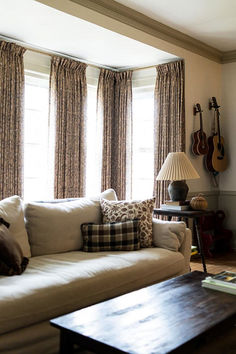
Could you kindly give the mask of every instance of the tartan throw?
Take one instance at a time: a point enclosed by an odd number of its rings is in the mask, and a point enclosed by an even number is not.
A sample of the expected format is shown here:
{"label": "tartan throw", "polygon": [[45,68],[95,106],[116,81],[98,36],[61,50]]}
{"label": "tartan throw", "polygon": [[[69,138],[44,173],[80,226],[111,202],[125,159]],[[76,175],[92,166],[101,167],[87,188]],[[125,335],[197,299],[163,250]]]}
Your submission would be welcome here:
{"label": "tartan throw", "polygon": [[81,228],[83,240],[83,251],[89,252],[110,251],[132,251],[140,249],[139,230],[139,219],[135,219],[129,221],[113,223],[101,224],[101,225],[89,223],[81,225]]}

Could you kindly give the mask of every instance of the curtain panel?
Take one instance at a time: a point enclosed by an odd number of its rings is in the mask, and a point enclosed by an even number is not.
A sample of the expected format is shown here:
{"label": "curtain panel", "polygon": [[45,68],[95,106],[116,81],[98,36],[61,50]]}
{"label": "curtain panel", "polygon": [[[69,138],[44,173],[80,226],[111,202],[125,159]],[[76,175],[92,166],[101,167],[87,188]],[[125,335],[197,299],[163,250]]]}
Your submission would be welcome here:
{"label": "curtain panel", "polygon": [[105,69],[101,69],[99,78],[97,96],[97,115],[98,123],[102,128],[102,135],[103,139],[101,168],[102,172],[101,185],[102,190],[109,188],[113,188],[116,192],[119,200],[125,199],[127,195],[127,190],[131,179],[132,133],[132,71],[119,72],[115,72]]}
{"label": "curtain panel", "polygon": [[55,141],[55,167],[54,194],[55,198],[83,197],[85,194],[85,131],[87,91],[86,76],[86,64],[64,58],[57,57],[53,57],[51,63],[50,88],[50,113],[55,115],[56,134]]}
{"label": "curtain panel", "polygon": [[26,49],[13,43],[2,41],[0,43],[0,97],[1,99],[0,110],[0,182],[1,186],[0,191],[1,195],[1,199],[14,195],[23,196],[23,126],[24,104],[24,71],[23,56]]}
{"label": "curtain panel", "polygon": [[154,194],[156,197],[157,208],[168,198],[168,194],[167,189],[169,182],[165,181],[156,181],[157,175],[169,152],[185,151],[185,113],[184,90],[184,61],[182,60],[157,66],[157,74],[154,97],[154,177]]}

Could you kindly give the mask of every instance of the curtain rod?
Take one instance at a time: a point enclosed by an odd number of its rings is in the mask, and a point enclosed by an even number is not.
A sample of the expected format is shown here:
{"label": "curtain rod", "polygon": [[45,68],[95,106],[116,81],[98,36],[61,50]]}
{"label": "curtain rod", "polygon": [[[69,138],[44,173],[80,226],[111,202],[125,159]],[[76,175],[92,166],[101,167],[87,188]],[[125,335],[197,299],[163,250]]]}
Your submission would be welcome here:
{"label": "curtain rod", "polygon": [[[145,70],[146,69],[154,68],[159,64],[143,67],[142,67],[118,69],[100,64],[98,65],[92,62],[78,58],[73,56],[50,50],[44,48],[29,44],[25,42],[5,36],[0,34],[0,39],[15,43],[16,44],[20,45],[31,51],[42,54],[46,55],[51,56],[51,57],[55,55],[61,57],[79,61],[88,65],[89,66],[100,69],[102,68],[117,72],[121,72],[130,70],[131,71]],[[176,59],[166,60],[168,61],[162,62],[165,63],[173,61],[176,61],[177,57]]]}

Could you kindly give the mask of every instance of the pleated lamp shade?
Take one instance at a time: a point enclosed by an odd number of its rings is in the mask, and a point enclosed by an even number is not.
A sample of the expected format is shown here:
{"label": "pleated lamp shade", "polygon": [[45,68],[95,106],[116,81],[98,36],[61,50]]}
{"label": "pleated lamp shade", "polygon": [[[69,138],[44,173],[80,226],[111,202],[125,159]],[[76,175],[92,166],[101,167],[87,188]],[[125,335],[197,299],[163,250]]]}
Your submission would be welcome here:
{"label": "pleated lamp shade", "polygon": [[184,152],[172,152],[168,154],[166,159],[160,170],[156,179],[159,180],[163,180],[176,181],[181,180],[196,179],[201,177],[199,175]]}

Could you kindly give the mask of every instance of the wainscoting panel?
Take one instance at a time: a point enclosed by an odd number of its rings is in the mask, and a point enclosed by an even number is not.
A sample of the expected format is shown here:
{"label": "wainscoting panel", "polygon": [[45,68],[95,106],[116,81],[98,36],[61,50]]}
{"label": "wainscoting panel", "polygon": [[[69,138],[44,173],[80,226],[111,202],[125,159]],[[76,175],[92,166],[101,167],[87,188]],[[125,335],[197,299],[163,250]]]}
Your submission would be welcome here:
{"label": "wainscoting panel", "polygon": [[218,204],[220,209],[224,210],[226,217],[225,227],[233,231],[234,235],[233,244],[233,248],[236,249],[236,191],[220,191],[219,196],[219,202]]}
{"label": "wainscoting panel", "polygon": [[208,201],[208,208],[214,210],[223,210],[225,213],[226,217],[224,225],[225,228],[233,231],[233,235],[232,246],[236,251],[236,191],[205,191],[203,192],[192,192],[188,194],[188,198],[189,200],[194,196],[198,195],[199,193],[203,194],[204,198]]}

